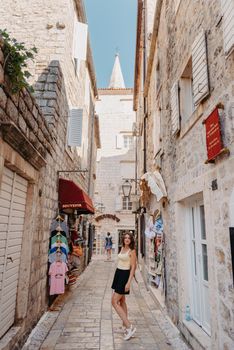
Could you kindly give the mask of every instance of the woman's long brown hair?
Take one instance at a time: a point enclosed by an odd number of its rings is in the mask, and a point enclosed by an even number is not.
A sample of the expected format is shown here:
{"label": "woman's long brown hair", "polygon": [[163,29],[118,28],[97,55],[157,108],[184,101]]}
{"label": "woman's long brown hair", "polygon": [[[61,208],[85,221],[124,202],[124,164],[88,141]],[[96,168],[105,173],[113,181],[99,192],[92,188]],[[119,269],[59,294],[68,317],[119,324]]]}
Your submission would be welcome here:
{"label": "woman's long brown hair", "polygon": [[[130,233],[126,232],[126,233],[122,235],[122,246],[125,247],[124,240],[126,235],[128,235],[130,238],[130,242],[129,247],[131,250],[135,249],[135,243],[134,236]],[[135,272],[134,274],[134,278],[136,282],[137,284],[138,282],[135,276]]]}
{"label": "woman's long brown hair", "polygon": [[124,240],[126,235],[128,235],[130,239],[130,242],[129,247],[131,250],[135,249],[135,241],[133,235],[130,233],[127,232],[123,234],[122,237],[122,246],[125,247]]}

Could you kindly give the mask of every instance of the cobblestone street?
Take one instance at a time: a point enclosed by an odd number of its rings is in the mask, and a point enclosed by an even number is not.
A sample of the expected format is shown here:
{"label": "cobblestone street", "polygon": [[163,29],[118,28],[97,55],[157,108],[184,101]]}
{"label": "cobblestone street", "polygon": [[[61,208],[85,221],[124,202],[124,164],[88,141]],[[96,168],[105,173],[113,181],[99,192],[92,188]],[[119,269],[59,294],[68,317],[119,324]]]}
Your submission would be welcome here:
{"label": "cobblestone street", "polygon": [[178,330],[173,326],[167,317],[162,314],[157,305],[145,288],[144,283],[139,272],[137,274],[138,284],[133,281],[133,287],[130,295],[127,301],[129,308],[130,319],[137,328],[136,336],[128,341],[124,341],[121,329],[121,322],[111,306],[111,290],[110,286],[112,281],[115,266],[114,262],[107,262],[96,257],[80,278],[78,286],[73,292],[67,294],[57,302],[57,306],[54,307],[55,311],[50,311],[46,313],[31,334],[27,342],[23,348],[25,350],[34,350],[38,349],[49,350],[55,349],[58,350],[74,349],[131,350],[145,349],[150,350],[189,349],[180,337]]}

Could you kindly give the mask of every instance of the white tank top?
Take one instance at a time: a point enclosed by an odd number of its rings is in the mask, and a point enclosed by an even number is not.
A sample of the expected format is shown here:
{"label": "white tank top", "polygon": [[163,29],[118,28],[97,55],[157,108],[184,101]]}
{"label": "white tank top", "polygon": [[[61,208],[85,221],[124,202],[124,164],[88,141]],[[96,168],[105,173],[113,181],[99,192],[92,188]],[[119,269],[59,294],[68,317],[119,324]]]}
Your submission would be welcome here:
{"label": "white tank top", "polygon": [[123,270],[129,270],[131,265],[130,264],[130,259],[129,252],[131,251],[130,248],[127,252],[123,253],[120,250],[120,253],[118,255],[118,263],[117,268]]}

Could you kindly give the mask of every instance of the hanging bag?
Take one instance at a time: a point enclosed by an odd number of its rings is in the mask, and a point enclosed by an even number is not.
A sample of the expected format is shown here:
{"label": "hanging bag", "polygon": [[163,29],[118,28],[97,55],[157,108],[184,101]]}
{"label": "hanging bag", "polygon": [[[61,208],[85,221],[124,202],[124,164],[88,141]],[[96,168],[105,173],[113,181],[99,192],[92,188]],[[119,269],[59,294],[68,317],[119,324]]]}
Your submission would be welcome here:
{"label": "hanging bag", "polygon": [[81,257],[83,254],[83,250],[81,246],[79,245],[77,246],[73,245],[72,247],[73,249],[72,254],[76,256]]}

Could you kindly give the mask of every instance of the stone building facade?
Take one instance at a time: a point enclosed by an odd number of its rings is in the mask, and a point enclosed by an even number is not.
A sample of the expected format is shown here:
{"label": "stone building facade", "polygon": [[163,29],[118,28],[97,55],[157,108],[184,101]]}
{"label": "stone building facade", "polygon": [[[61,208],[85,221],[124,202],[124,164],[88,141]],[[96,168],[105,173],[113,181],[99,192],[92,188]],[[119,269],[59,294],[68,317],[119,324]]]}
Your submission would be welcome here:
{"label": "stone building facade", "polygon": [[[159,171],[166,185],[167,197],[159,201],[152,193],[145,207],[148,214],[160,209],[164,227],[164,291],[165,305],[169,314],[194,349],[232,349],[234,345],[233,319],[233,248],[231,249],[230,235],[233,230],[234,166],[234,142],[233,115],[234,97],[233,91],[234,72],[233,47],[234,5],[233,1],[189,1],[185,0],[169,1],[147,1],[138,1],[138,16],[134,98],[134,108],[137,112],[138,134],[138,150],[140,162],[138,168],[138,177],[147,172]],[[217,113],[220,125],[223,148],[219,155],[208,162],[206,125],[208,117]],[[154,7],[154,21],[152,25],[146,23]],[[143,266],[148,263],[144,257],[141,261]],[[148,271],[146,267],[144,276],[148,279]],[[146,148],[145,153],[140,150]]]}
{"label": "stone building facade", "polygon": [[[95,101],[97,94],[95,75],[89,39],[87,41],[87,55],[80,61],[74,55],[74,46],[77,39],[75,29],[77,22],[86,23],[85,11],[82,1],[60,1],[48,1],[46,6],[40,1],[23,2],[19,1],[5,1],[1,8],[1,27],[6,28],[12,37],[24,42],[27,47],[35,45],[38,50],[35,60],[29,67],[32,77],[30,82],[35,91],[32,97],[25,89],[18,94],[12,95],[7,87],[1,73],[0,110],[0,194],[1,210],[2,220],[8,215],[8,222],[3,221],[0,226],[1,258],[0,262],[1,286],[5,280],[15,279],[14,288],[10,299],[6,300],[6,290],[1,292],[1,322],[0,349],[15,349],[20,347],[28,333],[48,307],[48,252],[51,220],[57,215],[59,209],[58,196],[58,177],[65,177],[73,181],[92,197],[94,189],[96,158],[97,149],[100,145],[98,118],[95,114]],[[79,132],[80,146],[69,146],[69,133],[71,129],[71,112],[78,109],[82,111],[82,128]],[[61,173],[57,172],[76,169],[87,170],[87,172]],[[4,67],[4,57],[0,50],[0,68]],[[90,219],[84,215],[84,225],[88,224]],[[11,212],[7,214],[9,207]]]}
{"label": "stone building facade", "polygon": [[133,125],[135,121],[135,114],[132,109],[132,99],[133,101],[132,89],[125,88],[118,55],[116,55],[113,71],[110,80],[109,88],[98,90],[99,94],[99,98],[96,104],[96,111],[99,117],[100,123],[101,148],[98,152],[97,157],[97,176],[95,192],[95,201],[97,210],[95,218],[96,236],[96,252],[101,255],[104,251],[104,243],[106,234],[109,230],[113,238],[114,247],[113,252],[117,254],[122,232],[126,230],[135,231],[135,222],[131,199],[123,198],[122,185],[125,179],[135,179],[135,162],[134,139],[132,131]]}

